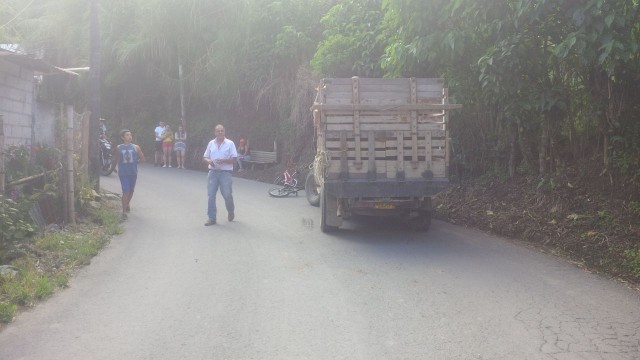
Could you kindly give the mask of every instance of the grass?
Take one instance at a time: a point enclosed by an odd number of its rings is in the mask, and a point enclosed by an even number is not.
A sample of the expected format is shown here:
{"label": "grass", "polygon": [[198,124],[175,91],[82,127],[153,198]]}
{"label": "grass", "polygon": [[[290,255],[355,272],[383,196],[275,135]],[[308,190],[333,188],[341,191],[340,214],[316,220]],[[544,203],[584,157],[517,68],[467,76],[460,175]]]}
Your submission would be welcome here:
{"label": "grass", "polygon": [[65,231],[47,233],[32,240],[30,246],[32,250],[28,256],[14,260],[11,265],[18,269],[17,275],[12,276],[8,275],[0,276],[0,322],[7,323],[11,321],[20,307],[32,306],[39,301],[47,298],[59,288],[67,286],[70,277],[75,269],[90,263],[92,257],[96,255],[108,242],[111,235],[120,234],[122,230],[118,211],[112,206],[103,206],[102,208],[89,210],[85,217],[75,228]]}
{"label": "grass", "polygon": [[624,254],[625,256],[625,263],[630,267],[631,271],[639,277],[640,277],[640,248],[636,250],[626,250]]}

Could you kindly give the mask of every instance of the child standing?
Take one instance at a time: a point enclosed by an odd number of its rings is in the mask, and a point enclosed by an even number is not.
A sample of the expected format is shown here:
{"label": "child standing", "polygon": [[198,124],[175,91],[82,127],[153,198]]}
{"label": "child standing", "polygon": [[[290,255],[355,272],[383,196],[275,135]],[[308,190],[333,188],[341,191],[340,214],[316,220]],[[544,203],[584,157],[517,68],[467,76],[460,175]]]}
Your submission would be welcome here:
{"label": "child standing", "polygon": [[145,158],[141,148],[137,145],[132,143],[132,135],[131,131],[127,129],[123,129],[120,133],[123,143],[117,146],[117,155],[115,161],[115,167],[114,172],[118,174],[121,183],[122,191],[122,219],[127,220],[127,214],[130,210],[130,202],[135,188],[137,177],[137,164],[140,162],[144,162]]}
{"label": "child standing", "polygon": [[184,130],[183,125],[178,125],[178,129],[175,133],[175,138],[174,149],[176,153],[177,167],[184,169],[185,159],[187,134]]}

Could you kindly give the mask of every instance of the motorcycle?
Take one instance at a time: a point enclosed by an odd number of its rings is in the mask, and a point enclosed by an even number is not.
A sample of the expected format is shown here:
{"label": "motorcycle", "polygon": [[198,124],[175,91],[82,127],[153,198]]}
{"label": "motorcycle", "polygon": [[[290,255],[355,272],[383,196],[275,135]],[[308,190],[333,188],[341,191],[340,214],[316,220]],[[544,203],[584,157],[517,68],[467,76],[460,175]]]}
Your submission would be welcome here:
{"label": "motorcycle", "polygon": [[99,139],[100,144],[100,171],[101,175],[106,176],[110,175],[113,172],[114,168],[112,149],[112,145],[110,141],[103,134]]}

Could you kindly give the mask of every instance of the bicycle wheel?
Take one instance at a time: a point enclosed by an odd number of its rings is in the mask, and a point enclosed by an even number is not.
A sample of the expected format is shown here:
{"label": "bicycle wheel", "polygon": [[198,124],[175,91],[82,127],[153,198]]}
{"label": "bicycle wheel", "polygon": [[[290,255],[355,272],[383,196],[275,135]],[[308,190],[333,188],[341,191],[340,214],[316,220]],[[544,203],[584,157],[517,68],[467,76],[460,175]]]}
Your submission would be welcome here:
{"label": "bicycle wheel", "polygon": [[283,174],[278,175],[274,181],[274,184],[277,185],[283,185],[284,183],[284,178]]}
{"label": "bicycle wheel", "polygon": [[269,195],[273,197],[280,198],[288,196],[291,192],[293,192],[292,188],[288,186],[284,186],[280,187],[275,187],[268,190]]}

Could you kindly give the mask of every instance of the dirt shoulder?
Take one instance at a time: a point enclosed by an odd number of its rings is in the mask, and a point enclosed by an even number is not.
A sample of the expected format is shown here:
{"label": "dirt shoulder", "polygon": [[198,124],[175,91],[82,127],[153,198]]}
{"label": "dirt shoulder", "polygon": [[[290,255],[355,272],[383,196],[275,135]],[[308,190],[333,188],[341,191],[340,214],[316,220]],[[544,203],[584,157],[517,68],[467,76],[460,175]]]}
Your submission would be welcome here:
{"label": "dirt shoulder", "polygon": [[508,180],[480,179],[453,185],[446,191],[438,195],[434,204],[440,217],[452,223],[480,229],[507,237],[526,241],[537,246],[542,250],[562,256],[589,270],[609,275],[636,287],[640,286],[640,216],[635,208],[637,193],[637,187],[612,185],[608,176],[602,176],[570,168],[565,174],[542,182],[539,178],[520,176]]}

